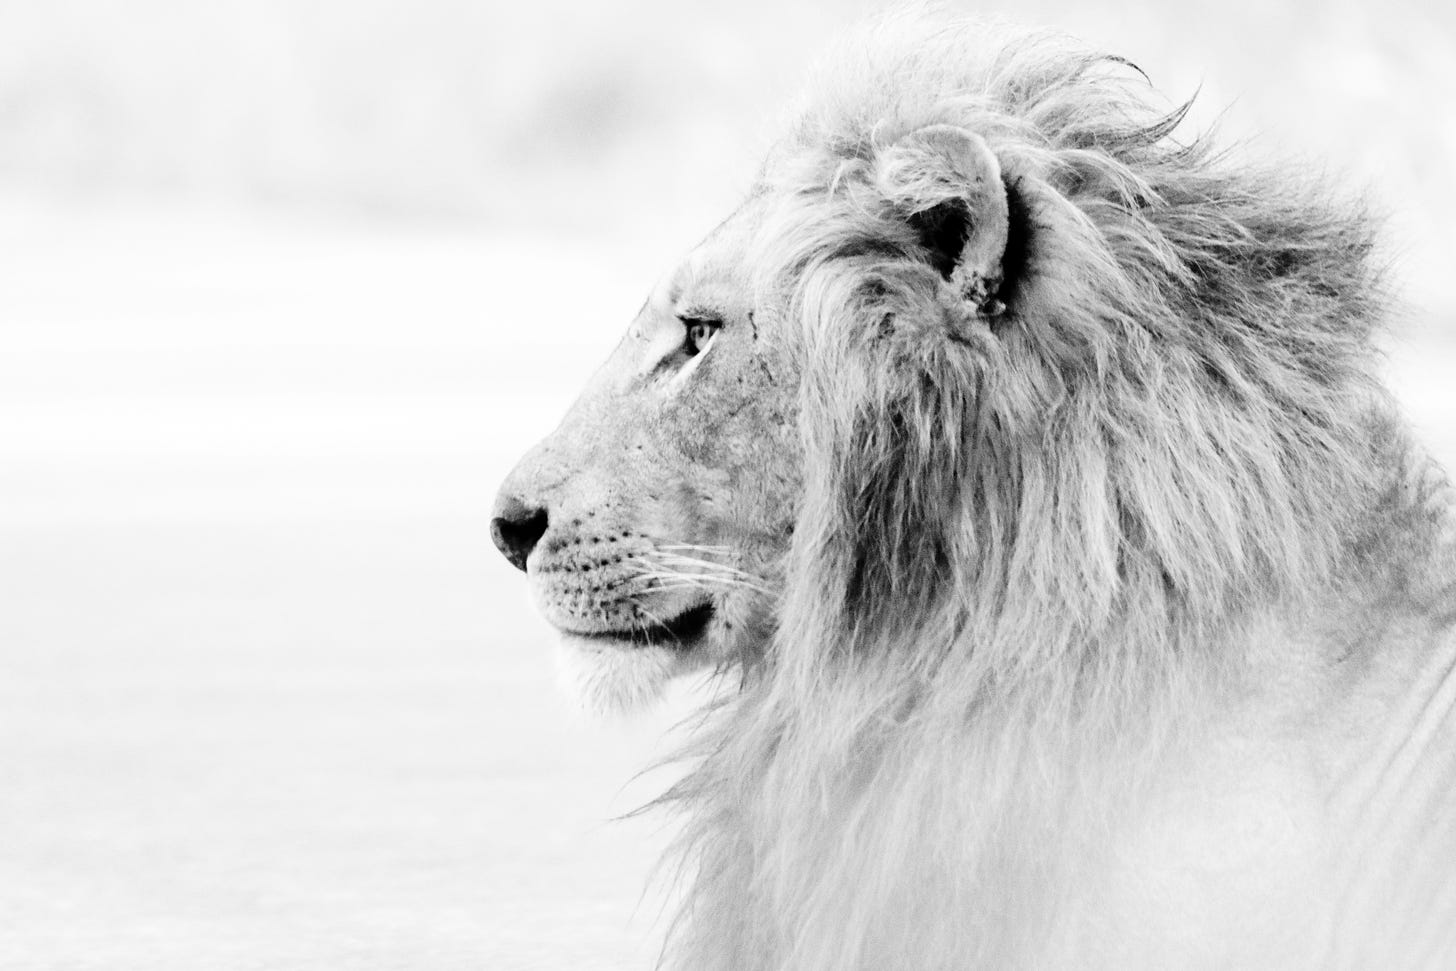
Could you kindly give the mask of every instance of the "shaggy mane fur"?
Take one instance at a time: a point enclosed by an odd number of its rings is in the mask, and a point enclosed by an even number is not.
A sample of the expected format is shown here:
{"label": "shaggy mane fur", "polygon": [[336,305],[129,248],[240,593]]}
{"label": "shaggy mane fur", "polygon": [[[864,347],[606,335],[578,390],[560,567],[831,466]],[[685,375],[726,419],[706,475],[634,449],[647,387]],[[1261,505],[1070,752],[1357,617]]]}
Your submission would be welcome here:
{"label": "shaggy mane fur", "polygon": [[[697,742],[695,768],[668,798],[688,814],[682,849],[692,884],[667,952],[672,966],[709,970],[1013,967],[1053,912],[1072,922],[1070,889],[1090,874],[1148,767],[1178,755],[1186,727],[1241,679],[1249,632],[1273,621],[1292,624],[1357,572],[1393,518],[1442,517],[1435,480],[1391,506],[1389,494],[1421,469],[1373,376],[1372,336],[1387,301],[1372,260],[1372,220],[1286,172],[1236,167],[1201,140],[1174,139],[1184,110],[1160,106],[1137,69],[1046,35],[915,21],[848,43],[823,73],[789,134],[773,149],[754,194],[768,212],[753,261],[762,304],[783,306],[803,345],[801,407],[805,478],[776,636]],[[922,250],[922,238],[876,183],[875,158],[907,134],[929,125],[952,125],[982,136],[1000,161],[1013,209],[1001,313],[987,319],[955,296]]]}

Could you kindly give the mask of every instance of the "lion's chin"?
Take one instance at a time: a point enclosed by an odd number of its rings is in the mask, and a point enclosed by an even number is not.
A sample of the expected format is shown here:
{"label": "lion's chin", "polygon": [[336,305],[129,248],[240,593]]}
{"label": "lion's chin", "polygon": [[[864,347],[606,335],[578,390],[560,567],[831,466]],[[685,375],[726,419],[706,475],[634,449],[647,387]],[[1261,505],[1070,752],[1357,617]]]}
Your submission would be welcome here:
{"label": "lion's chin", "polygon": [[659,702],[671,680],[701,668],[703,652],[655,644],[638,644],[629,640],[597,636],[583,636],[562,632],[556,657],[558,680],[564,693],[586,712],[599,715],[624,714],[643,710]]}
{"label": "lion's chin", "polygon": [[710,600],[692,605],[651,625],[620,629],[573,630],[558,628],[561,646],[557,653],[558,676],[565,693],[585,711],[596,714],[618,714],[641,710],[659,701],[671,680],[706,666],[710,641],[715,635],[715,607]]}

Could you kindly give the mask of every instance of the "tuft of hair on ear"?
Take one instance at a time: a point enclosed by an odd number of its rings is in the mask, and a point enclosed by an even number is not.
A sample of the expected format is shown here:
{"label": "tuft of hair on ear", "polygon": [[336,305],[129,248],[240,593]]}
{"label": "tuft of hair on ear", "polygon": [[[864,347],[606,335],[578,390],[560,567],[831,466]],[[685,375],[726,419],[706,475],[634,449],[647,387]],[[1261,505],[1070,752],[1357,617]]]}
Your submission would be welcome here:
{"label": "tuft of hair on ear", "polygon": [[982,314],[995,314],[1001,308],[995,296],[1004,278],[1004,261],[1010,228],[1008,194],[995,153],[979,134],[943,123],[918,129],[881,151],[876,163],[877,189],[914,231],[930,265]]}

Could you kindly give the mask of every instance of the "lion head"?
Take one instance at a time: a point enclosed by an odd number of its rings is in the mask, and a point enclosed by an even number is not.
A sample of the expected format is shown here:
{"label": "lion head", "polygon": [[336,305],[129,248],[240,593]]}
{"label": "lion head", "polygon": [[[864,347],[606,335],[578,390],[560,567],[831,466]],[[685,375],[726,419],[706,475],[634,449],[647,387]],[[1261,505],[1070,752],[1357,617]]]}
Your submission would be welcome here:
{"label": "lion head", "polygon": [[[794,529],[806,450],[797,418],[810,340],[796,321],[807,267],[785,267],[783,259],[832,260],[863,274],[866,288],[883,275],[883,285],[919,289],[928,309],[938,306],[952,339],[972,342],[1005,307],[998,296],[1009,228],[1007,190],[994,154],[981,136],[953,125],[932,125],[905,132],[874,154],[857,190],[877,196],[798,206],[798,189],[759,192],[691,252],[652,293],[620,344],[555,432],[522,460],[502,489],[491,528],[499,548],[530,577],[541,611],[562,634],[590,703],[621,708],[654,696],[668,676],[710,665],[732,665],[757,658],[774,623],[783,564]],[[776,254],[785,240],[810,240],[825,230],[835,233],[837,253]]]}
{"label": "lion head", "polygon": [[[523,459],[502,487],[491,526],[497,545],[528,577],[542,614],[560,631],[579,686],[595,706],[626,707],[652,698],[672,675],[760,659],[782,618],[791,545],[805,572],[839,588],[841,640],[880,636],[888,605],[914,620],[947,591],[991,590],[969,610],[1054,611],[1070,627],[1095,628],[1137,578],[1174,607],[1218,611],[1251,584],[1296,581],[1310,566],[1312,512],[1341,490],[1348,390],[1361,381],[1371,279],[1366,224],[1329,220],[1304,196],[1203,165],[1209,150],[1169,139],[1183,112],[1152,113],[1139,75],[1122,62],[1021,38],[952,69],[905,51],[824,83],[836,96],[812,103],[772,152],[748,200],[663,279],[557,430]],[[1260,325],[1274,305],[1296,308],[1276,343]],[[1172,415],[1214,417],[1175,430]]]}

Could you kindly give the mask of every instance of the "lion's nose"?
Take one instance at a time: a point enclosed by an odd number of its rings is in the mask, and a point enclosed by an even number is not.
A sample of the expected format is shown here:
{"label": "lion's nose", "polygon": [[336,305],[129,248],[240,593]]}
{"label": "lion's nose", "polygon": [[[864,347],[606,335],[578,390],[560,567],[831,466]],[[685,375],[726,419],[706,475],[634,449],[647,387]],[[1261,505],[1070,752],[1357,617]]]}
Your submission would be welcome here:
{"label": "lion's nose", "polygon": [[514,496],[505,495],[499,499],[491,525],[491,533],[494,543],[501,552],[516,568],[525,571],[527,559],[548,527],[547,509],[529,505]]}

